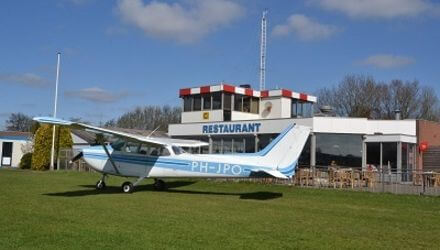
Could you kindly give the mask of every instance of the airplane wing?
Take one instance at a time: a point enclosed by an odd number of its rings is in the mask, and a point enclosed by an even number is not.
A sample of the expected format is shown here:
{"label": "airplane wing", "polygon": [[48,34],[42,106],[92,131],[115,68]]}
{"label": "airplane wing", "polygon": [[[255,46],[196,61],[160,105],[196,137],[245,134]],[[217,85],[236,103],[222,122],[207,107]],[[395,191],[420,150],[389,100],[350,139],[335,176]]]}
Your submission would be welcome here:
{"label": "airplane wing", "polygon": [[85,130],[93,133],[102,134],[109,134],[114,136],[123,138],[143,143],[163,146],[168,145],[173,145],[182,147],[195,147],[208,146],[208,143],[194,140],[185,140],[168,138],[154,137],[150,137],[144,136],[123,132],[98,127],[82,123],[75,122],[49,117],[36,117],[32,120],[42,123],[48,124],[59,125],[69,127],[73,129]]}

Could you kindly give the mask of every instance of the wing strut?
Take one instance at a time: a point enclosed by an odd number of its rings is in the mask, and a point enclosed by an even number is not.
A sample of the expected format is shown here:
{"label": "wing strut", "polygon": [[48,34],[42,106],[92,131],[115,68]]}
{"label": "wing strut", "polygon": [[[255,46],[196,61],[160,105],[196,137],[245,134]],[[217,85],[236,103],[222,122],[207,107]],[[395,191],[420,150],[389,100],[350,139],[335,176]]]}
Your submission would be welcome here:
{"label": "wing strut", "polygon": [[106,146],[103,142],[100,142],[103,147],[105,152],[109,159],[111,163],[111,164],[118,175],[119,174],[120,174],[119,170],[116,165],[108,150]]}

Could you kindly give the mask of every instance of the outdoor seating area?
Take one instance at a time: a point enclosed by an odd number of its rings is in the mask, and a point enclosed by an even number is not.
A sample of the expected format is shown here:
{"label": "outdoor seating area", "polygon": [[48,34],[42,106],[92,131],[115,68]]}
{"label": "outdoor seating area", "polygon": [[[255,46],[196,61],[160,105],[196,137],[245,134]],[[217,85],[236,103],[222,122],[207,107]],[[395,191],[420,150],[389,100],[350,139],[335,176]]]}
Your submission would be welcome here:
{"label": "outdoor seating area", "polygon": [[295,176],[294,184],[301,186],[313,186],[324,187],[341,188],[352,187],[350,188],[359,187],[371,187],[376,184],[377,175],[377,171],[361,171],[360,169],[350,168],[345,168],[329,167],[328,169],[308,168],[299,168]]}
{"label": "outdoor seating area", "polygon": [[323,168],[313,167],[315,168],[305,167],[298,168],[293,180],[293,184],[297,186],[306,187],[349,189],[366,191],[379,192],[404,193],[411,194],[423,194],[440,195],[440,173],[436,172],[418,172],[414,171],[404,172],[392,172],[387,169],[382,173],[376,169],[368,168],[366,171],[359,168],[348,168],[333,166]]}

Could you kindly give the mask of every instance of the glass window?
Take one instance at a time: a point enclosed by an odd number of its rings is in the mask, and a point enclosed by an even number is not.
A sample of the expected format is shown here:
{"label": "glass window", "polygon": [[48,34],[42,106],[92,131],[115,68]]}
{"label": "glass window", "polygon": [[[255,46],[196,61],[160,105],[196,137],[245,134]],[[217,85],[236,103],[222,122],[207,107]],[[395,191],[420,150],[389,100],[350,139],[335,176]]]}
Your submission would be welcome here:
{"label": "glass window", "polygon": [[393,172],[397,170],[397,143],[395,142],[388,142],[386,143],[382,143],[383,145],[383,151],[382,162],[384,166],[387,166],[385,169],[388,170],[388,163],[389,164]]}
{"label": "glass window", "polygon": [[181,147],[173,146],[172,147],[172,148],[174,152],[175,155],[179,155],[185,152]]}
{"label": "glass window", "polygon": [[148,145],[144,144],[141,144],[139,151],[139,154],[143,154],[146,155],[149,151],[150,150]]}
{"label": "glass window", "polygon": [[259,136],[258,147],[258,151],[259,151],[265,148],[272,140],[278,136],[278,134],[260,134]]}
{"label": "glass window", "polygon": [[222,93],[220,92],[216,92],[212,94],[213,100],[213,105],[212,109],[214,110],[219,109],[221,109],[221,107]]}
{"label": "glass window", "polygon": [[239,94],[235,94],[234,97],[234,110],[237,111],[242,111],[243,109],[243,104],[242,102],[243,96]]}
{"label": "glass window", "polygon": [[378,169],[379,169],[380,161],[380,143],[367,143],[367,165],[373,165]]}
{"label": "glass window", "polygon": [[251,136],[253,137],[245,137],[245,152],[248,153],[254,153],[255,151],[255,137]]}
{"label": "glass window", "polygon": [[194,95],[193,98],[193,111],[200,111],[201,109],[201,95]]}
{"label": "glass window", "polygon": [[342,167],[362,167],[362,135],[338,134],[332,134],[316,133],[316,161],[317,165],[324,166],[336,165]]}
{"label": "glass window", "polygon": [[138,153],[140,148],[140,144],[139,143],[131,142],[127,142],[125,148],[125,152],[130,153]]}
{"label": "glass window", "polygon": [[244,138],[234,138],[233,141],[233,149],[235,153],[244,153],[245,151],[245,149]]}
{"label": "glass window", "polygon": [[212,138],[212,153],[214,153],[218,154],[222,153],[221,148],[221,138]]}
{"label": "glass window", "polygon": [[223,141],[222,146],[224,147],[222,147],[224,155],[225,154],[232,153],[232,138],[223,138]]}
{"label": "glass window", "polygon": [[251,104],[251,97],[247,96],[243,96],[243,112],[250,112]]}
{"label": "glass window", "polygon": [[312,117],[313,109],[313,104],[311,103],[305,102],[307,103],[303,103],[303,116],[304,118],[308,118]]}
{"label": "glass window", "polygon": [[298,165],[301,166],[310,166],[310,150],[311,136],[309,136],[304,147],[302,152],[298,160]]}
{"label": "glass window", "polygon": [[192,97],[190,96],[186,96],[183,98],[184,102],[184,112],[187,112],[192,111]]}
{"label": "glass window", "polygon": [[297,116],[297,108],[298,104],[297,100],[293,100],[292,98],[291,116],[292,118],[296,118]]}
{"label": "glass window", "polygon": [[232,95],[228,93],[224,93],[223,95],[224,101],[224,105],[223,109],[226,110],[230,110],[232,109],[231,104],[232,106]]}
{"label": "glass window", "polygon": [[118,151],[122,151],[123,146],[125,145],[125,141],[120,139],[117,140],[111,143],[111,148],[112,146],[113,150]]}
{"label": "glass window", "polygon": [[251,102],[252,100],[251,105],[251,107],[250,112],[253,113],[258,114],[259,112],[259,98],[253,97],[252,96]]}
{"label": "glass window", "polygon": [[160,156],[169,156],[170,154],[169,150],[166,148],[162,148],[161,153],[160,151]]}
{"label": "glass window", "polygon": [[203,95],[203,109],[206,110],[211,110],[211,95]]}

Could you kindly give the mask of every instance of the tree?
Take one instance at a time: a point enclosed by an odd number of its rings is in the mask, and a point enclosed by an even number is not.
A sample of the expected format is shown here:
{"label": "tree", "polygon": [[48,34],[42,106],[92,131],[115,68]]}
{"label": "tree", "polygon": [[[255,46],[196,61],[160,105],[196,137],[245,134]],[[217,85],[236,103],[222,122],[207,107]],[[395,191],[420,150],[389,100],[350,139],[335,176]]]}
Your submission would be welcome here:
{"label": "tree", "polygon": [[318,91],[318,105],[330,105],[334,108],[336,113],[341,116],[358,117],[376,118],[380,101],[380,90],[383,86],[377,84],[373,78],[360,75],[348,75],[336,86],[332,88],[325,88]]}
{"label": "tree", "polygon": [[181,110],[179,107],[171,107],[167,105],[162,107],[158,106],[153,106],[137,107],[133,110],[123,114],[119,118],[115,120],[113,119],[106,122],[105,125],[107,127],[116,127],[133,129],[148,130],[153,130],[159,127],[159,130],[166,131],[170,123],[176,123],[180,122],[180,118]]}
{"label": "tree", "polygon": [[[52,143],[52,133],[53,125],[41,125],[38,129],[35,136],[34,143],[34,152],[32,158],[32,169],[37,170],[44,170],[49,169]],[[57,128],[55,140],[55,152],[57,152],[62,148],[71,148],[73,143],[71,138],[70,129],[63,127],[55,127]]]}
{"label": "tree", "polygon": [[324,88],[318,91],[318,105],[329,105],[333,107],[337,115],[352,117],[364,117],[372,119],[394,119],[396,110],[400,110],[402,119],[416,119],[439,120],[440,110],[439,105],[439,101],[433,89],[429,87],[421,87],[418,81],[404,81],[396,79],[388,83],[383,82],[378,83],[371,77],[367,77],[360,75],[348,75],[336,86],[332,88]]}
{"label": "tree", "polygon": [[16,113],[11,113],[9,117],[6,121],[6,129],[9,131],[13,131],[30,132],[33,124],[35,123],[32,119],[32,118],[20,112]]}

